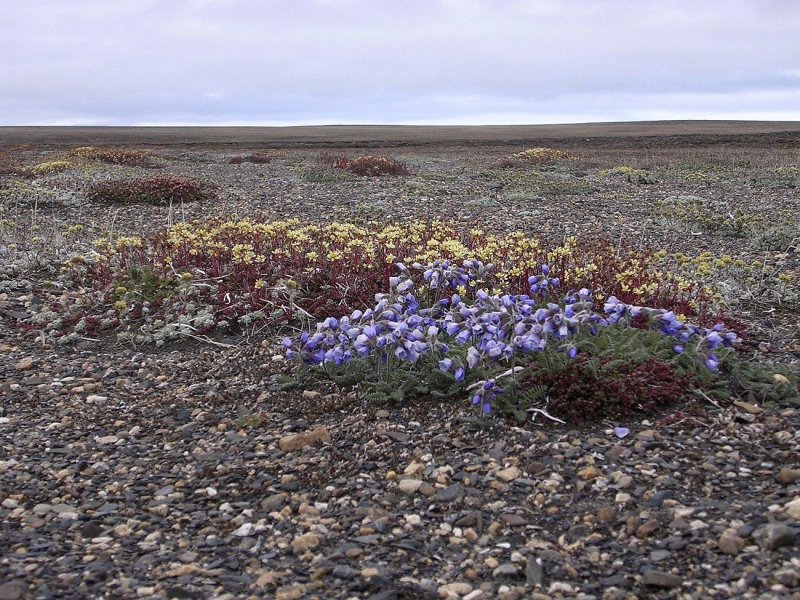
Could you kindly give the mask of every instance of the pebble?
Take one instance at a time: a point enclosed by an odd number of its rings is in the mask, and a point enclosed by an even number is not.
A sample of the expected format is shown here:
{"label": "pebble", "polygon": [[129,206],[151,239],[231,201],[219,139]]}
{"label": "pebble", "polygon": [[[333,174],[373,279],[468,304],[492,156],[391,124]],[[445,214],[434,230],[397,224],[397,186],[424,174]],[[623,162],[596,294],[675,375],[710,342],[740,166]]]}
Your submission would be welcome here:
{"label": "pebble", "polygon": [[601,471],[594,466],[590,466],[582,469],[577,472],[577,475],[580,479],[587,480],[595,479],[601,475]]}
{"label": "pebble", "polygon": [[507,468],[500,470],[495,473],[495,477],[500,480],[504,482],[510,482],[518,478],[521,473],[520,469],[515,466],[512,466]]}
{"label": "pebble", "polygon": [[735,532],[737,531],[729,529],[722,533],[718,541],[718,547],[721,553],[731,555],[738,555],[746,545],[746,541]]}
{"label": "pebble", "polygon": [[450,597],[450,594],[454,594],[458,596],[464,596],[473,591],[473,587],[471,584],[464,582],[453,582],[439,586],[437,590],[440,598],[446,598]]}
{"label": "pebble", "polygon": [[244,523],[233,532],[233,535],[240,537],[245,537],[250,536],[254,534],[256,528],[254,524],[249,522]]}
{"label": "pebble", "polygon": [[0,600],[21,600],[25,595],[27,587],[23,582],[12,581],[8,581],[0,584]]}
{"label": "pebble", "polygon": [[305,596],[306,587],[301,584],[293,584],[295,585],[284,586],[277,589],[275,593],[275,600],[299,600]]}
{"label": "pebble", "polygon": [[514,576],[518,574],[519,570],[514,564],[510,563],[503,563],[496,567],[493,571],[493,576],[496,577],[510,576]]}
{"label": "pebble", "polygon": [[671,557],[671,552],[667,550],[656,550],[650,553],[650,560],[653,562],[661,562]]}
{"label": "pebble", "polygon": [[644,586],[666,589],[676,588],[682,586],[683,580],[680,576],[670,573],[656,570],[652,570],[645,573],[642,577],[642,582]]}
{"label": "pebble", "polygon": [[787,484],[791,484],[796,482],[800,480],[800,469],[796,469],[788,467],[782,467],[777,475],[777,479],[782,483]]}
{"label": "pebble", "polygon": [[526,583],[531,586],[542,584],[544,573],[540,561],[533,556],[529,556],[526,561],[525,571]]}
{"label": "pebble", "polygon": [[404,493],[410,495],[415,494],[419,489],[423,482],[417,479],[405,479],[398,482],[398,489]]}
{"label": "pebble", "polygon": [[314,533],[309,532],[301,535],[294,538],[291,543],[293,552],[296,554],[315,548],[320,544],[319,536]]}
{"label": "pebble", "polygon": [[34,359],[31,357],[25,357],[15,363],[14,367],[16,370],[21,372],[31,370],[34,364]]}
{"label": "pebble", "polygon": [[306,447],[320,443],[330,444],[332,439],[326,427],[318,427],[309,432],[289,435],[282,437],[279,441],[279,446],[282,451],[287,453],[299,451]]}
{"label": "pebble", "polygon": [[797,537],[797,530],[786,525],[770,523],[765,525],[754,531],[752,535],[762,549],[769,551],[775,550],[781,547],[793,545]]}
{"label": "pebble", "polygon": [[791,501],[785,504],[784,509],[787,515],[792,519],[796,521],[800,521],[800,497],[796,497]]}

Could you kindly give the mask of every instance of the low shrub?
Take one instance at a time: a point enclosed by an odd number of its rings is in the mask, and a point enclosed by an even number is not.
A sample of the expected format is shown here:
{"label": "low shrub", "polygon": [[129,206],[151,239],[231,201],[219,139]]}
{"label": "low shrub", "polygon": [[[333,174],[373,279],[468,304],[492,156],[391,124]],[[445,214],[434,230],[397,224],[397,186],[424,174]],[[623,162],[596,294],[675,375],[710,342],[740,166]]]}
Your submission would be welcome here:
{"label": "low shrub", "polygon": [[624,178],[628,183],[632,183],[638,185],[645,185],[657,183],[655,179],[649,171],[642,169],[637,169],[626,166],[622,166],[604,171],[600,174],[607,177],[617,177]]}
{"label": "low shrub", "polygon": [[246,162],[256,164],[269,164],[273,159],[273,157],[265,153],[253,153],[253,154],[231,157],[228,162],[231,164],[242,164]]}
{"label": "low shrub", "polygon": [[88,188],[86,195],[90,201],[112,204],[146,204],[164,206],[206,200],[213,196],[212,192],[199,182],[179,176],[162,175],[143,179],[125,179],[94,183]]}
{"label": "low shrub", "polygon": [[[529,294],[491,294],[479,289],[471,301],[456,292],[482,279],[491,265],[466,260],[463,268],[444,262],[408,268],[399,263],[399,276],[391,278],[389,292],[376,296],[376,306],[337,318],[329,317],[296,339],[284,338],[287,358],[301,364],[300,379],[313,375],[331,379],[339,385],[359,385],[369,401],[402,402],[412,399],[468,397],[481,415],[496,411],[525,421],[531,413],[576,423],[607,417],[625,419],[657,413],[679,401],[688,401],[695,390],[704,397],[727,401],[732,393],[746,392],[748,398],[781,404],[798,403],[797,378],[766,366],[754,366],[739,359],[733,348],[739,338],[720,323],[709,329],[687,323],[670,311],[622,303],[611,296],[598,311],[589,289],[561,293],[559,282],[543,264],[539,275],[531,276]],[[415,286],[412,270],[423,271],[424,286]]]}
{"label": "low shrub", "polygon": [[16,175],[21,174],[21,167],[15,156],[7,152],[0,152],[0,176],[7,175]]}
{"label": "low shrub", "polygon": [[660,215],[667,223],[680,228],[699,229],[704,232],[723,236],[740,237],[747,235],[762,224],[763,220],[758,214],[738,208],[734,208],[724,201],[709,200],[694,196],[679,195],[667,198],[657,203],[657,209]]}
{"label": "low shrub", "polygon": [[[703,324],[712,322],[717,312],[712,289],[663,268],[666,253],[652,253],[599,237],[569,238],[559,245],[544,248],[538,239],[522,232],[499,235],[476,229],[469,231],[441,222],[359,226],[335,222],[324,226],[304,224],[295,220],[264,223],[242,220],[181,223],[167,230],[142,237],[99,240],[89,261],[68,265],[69,287],[82,293],[69,295],[52,311],[91,318],[90,323],[108,322],[136,328],[136,342],[158,342],[160,327],[139,322],[131,316],[147,307],[148,321],[167,323],[182,318],[193,319],[192,326],[204,332],[234,326],[244,333],[269,326],[320,318],[343,311],[362,310],[373,303],[375,295],[385,290],[397,262],[427,264],[446,259],[462,261],[474,258],[495,267],[484,271],[481,279],[459,291],[464,298],[474,298],[479,287],[517,294],[528,291],[528,280],[543,262],[549,264],[565,288],[592,288],[597,300],[612,294],[624,301],[666,307]],[[128,281],[130,268],[149,271],[161,279],[188,277],[156,306],[142,306],[135,291],[138,283]],[[55,317],[46,322],[53,335],[61,335],[74,323],[67,318],[54,327]],[[422,293],[428,294],[423,274],[414,270],[413,276]],[[133,295],[120,298],[112,293],[120,285]],[[202,309],[202,327],[192,314]],[[122,309],[114,308],[119,300],[127,300]],[[209,282],[194,284],[195,276]]]}
{"label": "low shrub", "polygon": [[70,156],[90,160],[95,160],[103,163],[133,167],[152,168],[158,166],[154,156],[149,152],[142,150],[133,150],[103,147],[88,146],[77,148],[69,153]]}
{"label": "low shrub", "polygon": [[42,177],[60,173],[77,167],[79,165],[73,161],[63,160],[57,160],[40,163],[26,170],[29,177]]}
{"label": "low shrub", "polygon": [[485,415],[495,409],[525,420],[529,411],[557,411],[575,422],[591,417],[654,413],[684,396],[689,384],[713,386],[722,363],[727,361],[737,337],[719,324],[709,329],[684,322],[671,311],[626,304],[611,296],[598,311],[589,289],[560,293],[560,283],[543,264],[539,274],[529,277],[529,294],[495,294],[479,289],[471,301],[456,292],[480,281],[491,266],[472,260],[459,267],[445,261],[411,268],[423,272],[424,285],[417,287],[410,269],[399,263],[400,275],[391,279],[389,294],[378,294],[376,306],[338,318],[329,317],[298,339],[284,339],[288,359],[307,365],[320,365],[338,383],[345,382],[352,362],[370,399],[402,401],[416,395],[448,396],[469,393],[472,403]]}
{"label": "low shrub", "polygon": [[800,223],[792,222],[790,217],[786,222],[775,224],[771,224],[758,228],[752,233],[751,240],[751,245],[758,250],[762,250],[782,252],[796,251],[800,246]]}
{"label": "low shrub", "polygon": [[573,159],[575,157],[568,152],[546,147],[536,147],[524,150],[499,160],[496,164],[500,168],[515,168],[533,165],[547,165],[559,162]]}
{"label": "low shrub", "polygon": [[344,156],[330,156],[324,155],[321,160],[325,167],[346,170],[359,176],[406,175],[410,174],[410,168],[404,163],[388,156],[375,156],[371,155],[358,157],[354,159],[350,159]]}

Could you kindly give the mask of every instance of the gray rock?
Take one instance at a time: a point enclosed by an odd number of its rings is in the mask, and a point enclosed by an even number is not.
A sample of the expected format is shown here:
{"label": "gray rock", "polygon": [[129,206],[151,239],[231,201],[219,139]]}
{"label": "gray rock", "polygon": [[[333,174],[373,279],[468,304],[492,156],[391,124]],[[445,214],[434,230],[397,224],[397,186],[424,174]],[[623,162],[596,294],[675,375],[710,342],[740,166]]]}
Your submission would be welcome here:
{"label": "gray rock", "polygon": [[684,579],[677,575],[663,571],[653,570],[645,573],[642,577],[642,584],[648,587],[652,587],[666,589],[680,587]]}
{"label": "gray rock", "polygon": [[276,511],[282,509],[286,503],[288,496],[284,493],[278,493],[270,496],[261,501],[261,508],[268,512]]}
{"label": "gray rock", "polygon": [[350,567],[346,565],[338,565],[333,569],[332,574],[333,576],[342,579],[352,579],[360,575],[360,571],[354,568]]}
{"label": "gray rock", "polygon": [[781,547],[793,545],[797,537],[797,531],[791,527],[781,524],[767,524],[756,530],[752,535],[762,549],[770,551]]}
{"label": "gray rock", "polygon": [[671,557],[671,552],[667,550],[656,550],[650,553],[650,560],[653,562],[661,562]]}
{"label": "gray rock", "polygon": [[460,498],[464,495],[465,491],[462,485],[458,483],[456,483],[437,491],[433,499],[437,501],[446,502],[451,502]]}
{"label": "gray rock", "polygon": [[543,570],[541,565],[535,557],[529,556],[527,560],[524,573],[525,573],[526,581],[527,585],[532,586],[541,584],[543,579]]}
{"label": "gray rock", "polygon": [[27,587],[23,582],[15,581],[8,581],[0,585],[0,600],[18,600],[24,597]]}
{"label": "gray rock", "polygon": [[519,571],[517,567],[510,563],[504,563],[496,567],[493,571],[493,576],[496,577],[508,576],[508,577],[517,575]]}

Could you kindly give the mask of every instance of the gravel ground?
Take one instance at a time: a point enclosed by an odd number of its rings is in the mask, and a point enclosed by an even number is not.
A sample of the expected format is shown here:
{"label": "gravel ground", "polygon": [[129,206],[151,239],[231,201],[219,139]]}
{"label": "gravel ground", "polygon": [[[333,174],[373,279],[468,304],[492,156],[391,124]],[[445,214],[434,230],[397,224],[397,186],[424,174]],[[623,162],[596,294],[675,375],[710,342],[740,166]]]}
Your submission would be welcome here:
{"label": "gravel ground", "polygon": [[[367,406],[354,394],[323,388],[283,392],[277,378],[286,371],[273,338],[234,348],[184,344],[158,350],[103,343],[61,348],[19,333],[14,315],[38,301],[50,263],[41,259],[37,270],[8,267],[0,297],[0,598],[427,598],[800,598],[800,411],[738,403],[678,422],[597,423],[576,429],[546,420],[520,424],[495,420],[488,424],[471,420],[460,405]],[[596,169],[645,161],[639,150],[595,148],[569,169],[545,173],[546,185],[510,179],[490,165],[515,147],[397,149],[393,155],[408,161],[416,175],[400,179],[361,180],[320,171],[313,150],[285,150],[269,165],[227,165],[227,158],[247,150],[160,149],[164,171],[204,178],[219,185],[219,201],[176,210],[137,206],[112,211],[80,201],[86,181],[142,174],[139,170],[105,166],[55,175],[34,183],[53,193],[35,209],[41,223],[85,224],[88,238],[112,230],[128,234],[160,228],[171,220],[234,214],[357,220],[439,216],[501,230],[519,227],[552,238],[597,227],[693,254],[703,250],[765,257],[744,238],[676,234],[654,216],[652,203],[676,193],[712,197],[791,221],[800,215],[797,188],[754,184],[760,174],[799,161],[796,148],[763,156],[763,147],[747,148],[720,165],[712,151],[652,147],[647,154],[664,181],[646,187],[596,177]],[[737,314],[754,322],[761,352],[796,366],[797,314],[781,306],[750,303]],[[31,212],[31,193],[5,195],[3,217],[19,225]],[[707,171],[710,183],[667,178],[672,169]],[[766,253],[789,272],[798,268],[797,251]],[[23,154],[29,164],[60,154],[32,149]],[[30,255],[4,247],[8,257],[20,260]],[[631,433],[620,439],[614,426],[628,427]]]}

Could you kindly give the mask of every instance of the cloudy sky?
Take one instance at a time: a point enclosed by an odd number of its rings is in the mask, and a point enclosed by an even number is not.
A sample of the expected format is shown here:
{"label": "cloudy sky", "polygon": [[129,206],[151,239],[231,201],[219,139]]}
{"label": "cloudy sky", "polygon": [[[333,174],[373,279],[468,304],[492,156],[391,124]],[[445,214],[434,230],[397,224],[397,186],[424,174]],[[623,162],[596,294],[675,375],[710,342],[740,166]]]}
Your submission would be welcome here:
{"label": "cloudy sky", "polygon": [[793,0],[7,0],[0,21],[0,125],[45,124],[127,125],[132,124],[323,124],[346,123],[481,124],[546,123],[666,119],[741,119],[800,120],[800,2]]}

